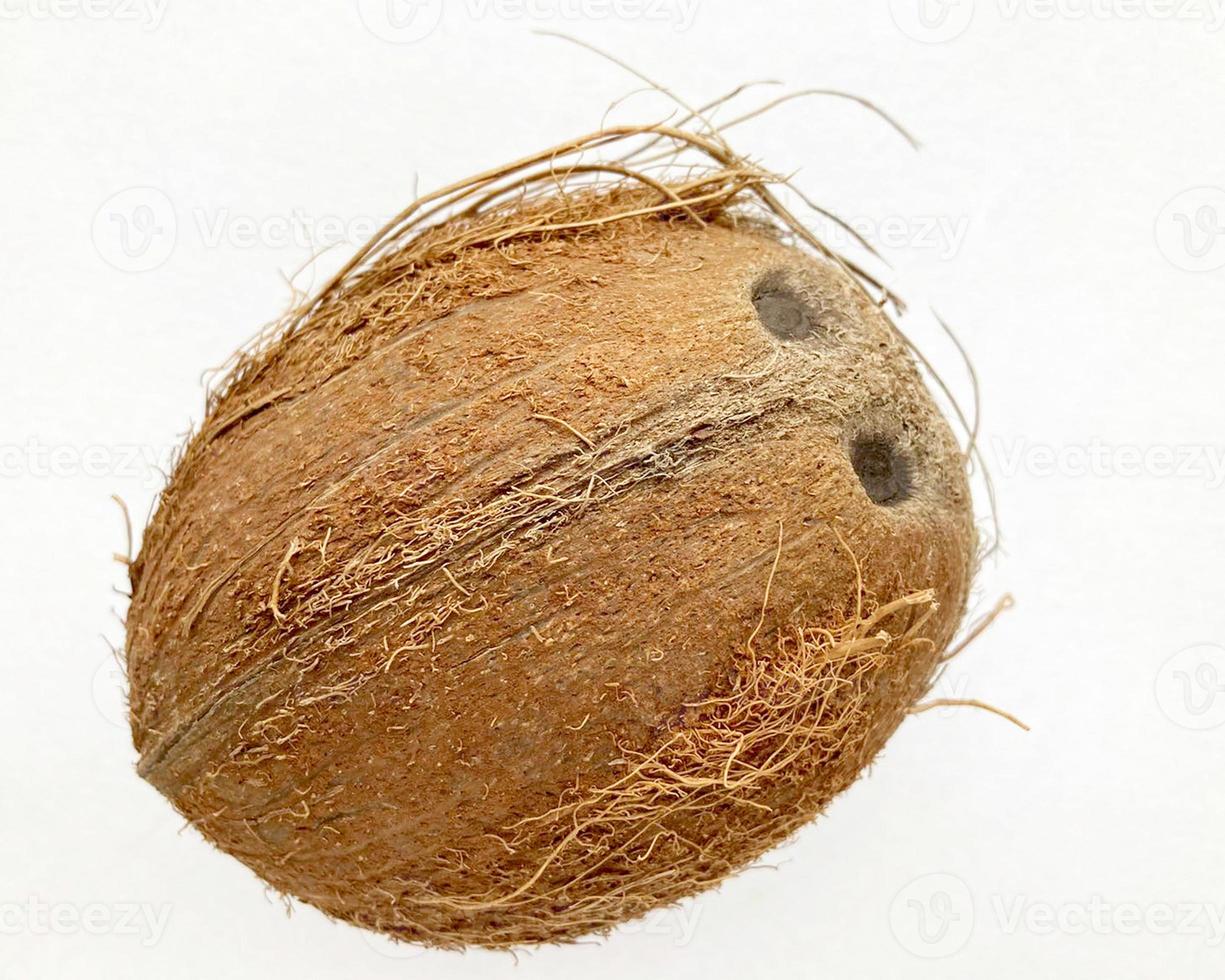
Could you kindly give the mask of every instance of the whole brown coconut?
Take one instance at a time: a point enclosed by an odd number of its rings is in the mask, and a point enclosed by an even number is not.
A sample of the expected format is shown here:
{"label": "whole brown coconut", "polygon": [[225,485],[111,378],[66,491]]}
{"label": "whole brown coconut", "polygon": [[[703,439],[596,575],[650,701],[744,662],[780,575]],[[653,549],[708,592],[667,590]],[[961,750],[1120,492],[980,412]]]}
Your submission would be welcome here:
{"label": "whole brown coconut", "polygon": [[[864,277],[783,237],[793,220],[767,189],[773,178],[707,139],[657,127],[599,133],[424,199],[399,218],[269,340],[239,358],[179,461],[133,566],[127,654],[138,768],[204,836],[280,889],[339,918],[404,939],[442,946],[499,946],[575,939],[717,884],[812,819],[864,769],[929,685],[963,612],[976,550],[963,455]],[[705,151],[716,163],[665,184],[621,165],[558,165],[565,154],[641,134]]]}

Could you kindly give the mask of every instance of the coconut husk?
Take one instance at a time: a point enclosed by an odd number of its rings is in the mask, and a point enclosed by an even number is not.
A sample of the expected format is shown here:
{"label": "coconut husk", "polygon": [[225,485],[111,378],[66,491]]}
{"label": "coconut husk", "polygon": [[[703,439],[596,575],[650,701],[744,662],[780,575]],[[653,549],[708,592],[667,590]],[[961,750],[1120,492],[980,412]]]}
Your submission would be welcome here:
{"label": "coconut husk", "polygon": [[209,396],[205,421],[185,446],[132,564],[127,659],[139,770],[208,839],[280,890],[339,918],[406,940],[447,947],[572,941],[716,885],[814,818],[861,773],[929,687],[962,617],[977,549],[963,452],[925,387],[906,342],[881,307],[891,298],[865,271],[825,249],[778,200],[778,178],[732,152],[716,132],[661,126],[609,128],[425,196],[390,223],[334,277],[237,356]]}

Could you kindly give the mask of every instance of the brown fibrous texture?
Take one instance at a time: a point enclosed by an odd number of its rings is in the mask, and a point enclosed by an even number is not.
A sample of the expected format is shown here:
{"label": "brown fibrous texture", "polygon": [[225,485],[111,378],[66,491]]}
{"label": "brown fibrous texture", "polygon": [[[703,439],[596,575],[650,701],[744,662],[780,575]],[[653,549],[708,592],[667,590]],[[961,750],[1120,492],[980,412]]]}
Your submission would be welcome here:
{"label": "brown fibrous texture", "polygon": [[[715,886],[808,823],[857,778],[930,685],[962,617],[976,543],[963,456],[867,276],[806,235],[769,189],[778,179],[733,155],[721,141],[659,126],[598,133],[431,195],[397,218],[326,285],[238,357],[210,395],[204,425],[186,444],[133,563],[126,655],[139,769],[207,839],[247,864],[272,886],[340,918],[405,940],[449,947],[571,941]],[[701,152],[708,163],[656,178],[625,163],[583,164],[581,154],[636,138]]]}

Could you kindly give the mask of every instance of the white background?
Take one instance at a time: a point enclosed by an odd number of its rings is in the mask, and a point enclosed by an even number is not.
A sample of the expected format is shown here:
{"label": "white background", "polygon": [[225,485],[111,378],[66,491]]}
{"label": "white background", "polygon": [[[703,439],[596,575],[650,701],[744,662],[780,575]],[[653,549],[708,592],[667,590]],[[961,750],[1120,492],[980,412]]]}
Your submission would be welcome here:
{"label": "white background", "polygon": [[[1223,563],[1225,536],[1225,125],[1225,13],[1207,0],[973,0],[877,3],[572,0],[428,2],[398,29],[382,2],[2,0],[0,24],[0,502],[3,677],[0,702],[0,977],[451,977],[1210,978],[1225,975],[1225,694]],[[982,571],[977,608],[1011,590],[1019,604],[953,665],[940,694],[987,699],[1025,718],[1030,735],[977,710],[938,710],[907,721],[870,775],[761,869],[598,944],[507,954],[450,954],[395,946],[296,906],[292,918],[244,867],[206,846],[134,772],[118,674],[105,642],[120,643],[122,523],[113,492],[143,521],[174,443],[201,414],[201,370],[217,364],[287,303],[285,280],[313,252],[309,241],[283,235],[292,217],[340,255],[414,194],[596,127],[608,104],[640,83],[588,51],[531,31],[559,28],[611,51],[698,102],[755,78],[847,89],[879,101],[925,142],[918,155],[867,113],[831,100],[796,101],[728,137],[867,229],[922,310],[930,301],[957,327],[983,378],[984,448],[997,481],[1005,547]],[[916,315],[914,333],[965,398],[970,389],[949,341]],[[660,101],[638,96],[615,110],[620,122],[659,118]]]}

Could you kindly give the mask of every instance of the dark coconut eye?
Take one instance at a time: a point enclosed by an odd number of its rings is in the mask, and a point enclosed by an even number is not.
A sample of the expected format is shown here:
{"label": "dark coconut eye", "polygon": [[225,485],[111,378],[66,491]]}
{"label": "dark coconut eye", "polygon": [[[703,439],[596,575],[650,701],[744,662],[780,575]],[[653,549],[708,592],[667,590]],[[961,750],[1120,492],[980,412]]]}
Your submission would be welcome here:
{"label": "dark coconut eye", "polygon": [[850,457],[853,468],[870,499],[880,506],[894,506],[908,500],[914,492],[912,469],[909,461],[900,451],[894,441],[880,436],[862,436],[856,438],[850,447]]}
{"label": "dark coconut eye", "polygon": [[753,289],[752,301],[762,325],[775,336],[783,340],[800,340],[813,336],[817,330],[816,319],[805,301],[776,277],[771,276],[763,280]]}

